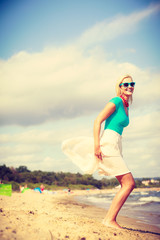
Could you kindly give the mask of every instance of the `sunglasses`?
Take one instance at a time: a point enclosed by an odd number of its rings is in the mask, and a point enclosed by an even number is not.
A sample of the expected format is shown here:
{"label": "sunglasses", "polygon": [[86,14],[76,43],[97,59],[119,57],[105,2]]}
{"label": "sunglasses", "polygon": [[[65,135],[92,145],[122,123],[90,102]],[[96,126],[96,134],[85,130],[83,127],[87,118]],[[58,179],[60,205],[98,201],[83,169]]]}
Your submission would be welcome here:
{"label": "sunglasses", "polygon": [[124,82],[126,83],[122,83],[118,86],[128,87],[129,86],[134,87],[135,86],[135,82],[128,82],[130,83]]}

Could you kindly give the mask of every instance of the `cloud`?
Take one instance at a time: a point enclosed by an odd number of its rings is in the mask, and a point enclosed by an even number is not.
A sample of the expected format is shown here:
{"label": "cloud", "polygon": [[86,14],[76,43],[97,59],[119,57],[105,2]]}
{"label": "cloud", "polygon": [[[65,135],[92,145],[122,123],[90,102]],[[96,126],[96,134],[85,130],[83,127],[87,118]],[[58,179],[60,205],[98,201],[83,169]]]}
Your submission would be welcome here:
{"label": "cloud", "polygon": [[[31,129],[25,128],[18,133],[2,134],[0,136],[1,141],[0,154],[0,162],[9,166],[13,166],[17,167],[21,165],[25,165],[32,170],[37,169],[49,171],[65,171],[76,172],[80,171],[70,160],[65,157],[61,151],[61,142],[67,138],[82,136],[92,136],[93,123],[87,118],[72,121],[68,120],[65,121],[65,127],[62,126],[62,121],[58,124],[52,125],[52,129],[45,124],[40,129],[36,126]],[[160,114],[157,112],[152,112],[138,116],[131,117],[129,126],[124,130],[123,139],[123,152],[124,158],[130,169],[135,177],[140,176],[158,176],[159,172],[159,143],[160,139],[159,134],[159,122]]]}
{"label": "cloud", "polygon": [[[94,54],[87,57],[83,55],[81,51],[73,47],[63,47],[63,49],[46,49],[41,53],[35,54],[31,54],[24,52],[18,53],[6,62],[1,62],[0,65],[1,71],[0,75],[2,87],[1,92],[0,109],[1,115],[0,119],[2,125],[9,124],[29,125],[42,123],[48,120],[55,120],[65,118],[69,118],[89,114],[100,109],[109,99],[112,96],[114,96],[114,89],[115,81],[119,76],[120,74],[129,73],[136,79],[136,97],[141,103],[146,102],[154,103],[158,100],[159,96],[158,88],[153,88],[153,85],[159,85],[159,76],[143,70],[132,64],[128,63],[122,63],[120,64],[115,61],[107,61]],[[154,97],[150,98],[148,94],[148,89],[150,89],[150,94]]]}
{"label": "cloud", "polygon": [[131,139],[139,140],[146,139],[147,136],[151,136],[152,140],[153,138],[157,138],[159,135],[160,129],[159,120],[160,116],[160,112],[157,112],[153,111],[146,114],[142,114],[138,116],[137,116],[130,120],[130,126],[128,131],[128,135],[127,137],[128,139],[133,138]]}
{"label": "cloud", "polygon": [[[66,118],[71,118],[89,114],[100,109],[108,101],[110,97],[114,95],[114,87],[116,79],[122,74],[131,73],[136,80],[136,97],[140,102],[141,106],[144,102],[149,104],[156,103],[159,98],[159,93],[158,88],[153,88],[153,85],[158,85],[160,76],[141,69],[130,63],[118,63],[115,61],[106,61],[103,47],[93,46],[86,56],[85,46],[91,46],[92,43],[96,44],[116,38],[122,34],[127,34],[133,26],[137,26],[142,20],[160,9],[160,5],[152,5],[149,7],[139,12],[133,13],[127,16],[119,16],[111,21],[106,20],[97,24],[82,34],[78,40],[71,45],[55,48],[45,48],[42,52],[31,54],[23,51],[16,54],[6,61],[0,61],[1,96],[0,99],[0,121],[1,125],[16,124],[26,126],[40,124],[49,120],[56,120]],[[148,97],[148,88],[151,92],[152,98]]]}
{"label": "cloud", "polygon": [[[4,133],[0,134],[0,164],[5,164],[8,166],[12,166],[17,167],[21,165],[26,165],[29,169],[34,170],[36,169],[52,171],[79,171],[69,160],[65,159],[63,154],[61,150],[61,144],[63,140],[71,137],[75,137],[78,135],[90,136],[92,131],[92,127],[89,122],[84,125],[86,118],[82,119],[73,120],[58,121],[49,125],[44,123],[39,129],[39,126],[28,127],[22,128],[13,126],[5,131],[9,133]],[[11,129],[14,129],[14,133],[12,133]],[[86,126],[90,126],[90,129]]]}
{"label": "cloud", "polygon": [[[127,62],[108,61],[107,54],[103,44],[131,32],[131,29],[135,30],[144,19],[159,11],[160,5],[153,5],[139,12],[135,12],[127,16],[118,16],[111,20],[105,20],[97,24],[83,33],[73,44],[60,47],[46,47],[42,52],[30,54],[25,51],[21,51],[10,58],[6,61],[0,61],[0,77],[1,81],[0,98],[0,123],[2,126],[6,125],[5,131],[0,136],[0,163],[9,166],[17,167],[21,165],[25,165],[32,170],[37,169],[49,171],[66,171],[75,172],[80,170],[69,160],[65,157],[61,151],[61,142],[67,138],[79,136],[92,136],[93,121],[98,112],[102,109],[111,97],[115,96],[115,91],[114,87],[117,79],[121,75],[128,73],[132,75],[136,84],[130,114],[130,124],[128,128],[124,130],[123,138],[124,140],[124,156],[134,176],[158,176],[159,172],[159,120],[159,86],[160,74],[151,72],[149,69],[143,69],[131,63]],[[128,48],[119,51],[119,55],[128,52],[138,54],[134,48]]]}
{"label": "cloud", "polygon": [[124,138],[123,142],[124,148],[124,156],[129,167],[135,176],[148,176],[152,177],[155,176],[159,176],[160,167],[159,166],[159,153],[160,155],[159,147],[160,137],[159,133],[160,131],[160,127],[159,123],[160,113],[158,112],[149,112],[151,113],[144,114],[140,116],[135,117],[131,120],[132,122],[127,129],[124,130]]}
{"label": "cloud", "polygon": [[111,21],[109,23],[108,19],[105,20],[96,24],[96,25],[89,29],[84,32],[78,41],[78,43],[82,46],[90,46],[94,44],[106,42],[116,38],[124,34],[128,34],[133,33],[133,32],[139,23],[144,19],[159,11],[160,11],[160,4],[154,4],[156,5],[151,5],[147,8],[141,11],[135,12],[129,15],[125,16],[121,15],[122,16],[118,16]]}
{"label": "cloud", "polygon": [[[47,156],[42,160],[44,161],[40,162],[39,168],[42,169],[44,170],[42,171],[48,171],[48,169],[55,171],[64,172],[77,172],[80,170],[75,166],[67,159],[63,160],[65,159],[58,159],[58,160],[49,156]],[[37,166],[33,164],[33,165],[30,166],[30,169],[36,169]]]}
{"label": "cloud", "polygon": [[14,146],[13,145],[11,146],[1,146],[0,149],[1,158],[4,158],[10,155],[11,156],[14,158],[14,156],[20,156],[24,155],[24,152],[26,156],[28,154],[30,155],[34,154],[40,151],[41,151],[41,150],[40,146],[36,145],[37,146],[33,145],[35,146],[28,144],[29,145],[21,144],[20,143]]}

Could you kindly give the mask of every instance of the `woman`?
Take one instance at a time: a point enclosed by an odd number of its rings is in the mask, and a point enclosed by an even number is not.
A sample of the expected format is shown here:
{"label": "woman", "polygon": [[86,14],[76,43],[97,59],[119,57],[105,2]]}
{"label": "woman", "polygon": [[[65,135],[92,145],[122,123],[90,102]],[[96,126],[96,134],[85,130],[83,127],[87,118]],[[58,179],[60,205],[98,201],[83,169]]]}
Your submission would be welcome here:
{"label": "woman", "polygon": [[[121,186],[120,190],[114,198],[106,217],[103,222],[106,226],[117,228],[121,228],[119,224],[115,221],[118,213],[128,197],[132,190],[134,189],[135,183],[131,173],[125,163],[122,156],[122,148],[121,143],[123,128],[129,124],[129,118],[128,113],[129,101],[133,102],[132,101],[132,96],[134,89],[134,83],[131,76],[127,75],[117,81],[116,89],[117,97],[111,99],[104,109],[100,113],[96,119],[94,123],[94,144],[93,139],[84,137],[79,137],[70,139],[63,142],[62,147],[63,152],[83,171],[89,174],[93,174],[97,169],[101,175],[115,176],[119,182]],[[105,120],[105,124],[104,131],[102,137],[100,137],[101,125]]]}
{"label": "woman", "polygon": [[[121,188],[115,197],[103,222],[107,226],[117,228],[121,228],[119,224],[115,221],[118,213],[128,197],[131,192],[135,187],[135,183],[131,173],[128,169],[123,159],[122,154],[121,141],[121,137],[123,130],[129,123],[128,109],[129,105],[129,101],[132,101],[132,96],[134,89],[134,83],[131,76],[127,75],[118,81],[116,87],[117,97],[113,98],[100,113],[96,119],[94,123],[94,152],[100,166],[102,166],[102,173],[109,176],[115,176],[119,182],[121,186]],[[101,125],[104,120],[105,122],[105,126],[103,135],[100,140],[100,133]]]}

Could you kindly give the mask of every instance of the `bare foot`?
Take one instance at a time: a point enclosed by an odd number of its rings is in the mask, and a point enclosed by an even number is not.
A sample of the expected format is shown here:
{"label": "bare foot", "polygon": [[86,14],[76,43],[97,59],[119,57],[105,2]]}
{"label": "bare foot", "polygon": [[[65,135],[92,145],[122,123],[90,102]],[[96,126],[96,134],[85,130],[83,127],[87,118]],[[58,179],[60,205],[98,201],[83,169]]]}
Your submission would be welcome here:
{"label": "bare foot", "polygon": [[124,229],[115,221],[107,221],[103,220],[102,223],[103,224],[108,227],[110,227],[118,229]]}

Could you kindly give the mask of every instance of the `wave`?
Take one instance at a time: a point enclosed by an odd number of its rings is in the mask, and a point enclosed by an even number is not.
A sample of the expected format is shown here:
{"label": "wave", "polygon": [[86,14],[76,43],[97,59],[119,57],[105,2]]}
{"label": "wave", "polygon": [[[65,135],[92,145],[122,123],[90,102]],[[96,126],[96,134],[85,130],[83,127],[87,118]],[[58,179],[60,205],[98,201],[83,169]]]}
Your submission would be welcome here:
{"label": "wave", "polygon": [[94,203],[99,203],[97,202],[101,203],[99,202],[104,203],[109,203],[112,201],[106,198],[102,198],[92,197],[88,197],[87,200]]}
{"label": "wave", "polygon": [[159,202],[160,204],[160,197],[155,197],[152,196],[148,197],[143,197],[138,200],[142,202],[148,202],[146,203],[153,202]]}
{"label": "wave", "polygon": [[133,197],[134,196],[145,195],[149,195],[149,192],[132,192]]}
{"label": "wave", "polygon": [[[133,192],[125,204],[124,208],[143,207],[143,208],[149,206],[151,207],[151,205],[160,203],[160,197],[159,193],[155,192]],[[81,198],[83,201],[91,204],[100,206],[105,208],[109,206],[111,203],[115,194],[111,193],[109,194],[101,194],[86,196]]]}
{"label": "wave", "polygon": [[[124,216],[133,217],[133,218],[137,218],[137,221],[154,225],[160,227],[159,223],[160,221],[159,215],[160,191],[159,192],[155,191],[154,192],[148,191],[150,192],[136,192],[132,193],[132,196],[127,199],[127,201],[123,207],[120,213]],[[110,204],[111,204],[113,198],[113,194],[100,194],[98,195],[94,195],[77,197],[78,199],[84,203],[85,203],[100,207],[104,209],[108,209]]]}
{"label": "wave", "polygon": [[149,195],[151,193],[147,192],[143,192],[143,191],[139,193],[142,195]]}
{"label": "wave", "polygon": [[126,202],[126,205],[130,206],[129,205],[135,206],[142,205],[146,205],[147,202],[143,201],[138,202],[140,201],[134,201],[130,202]]}

